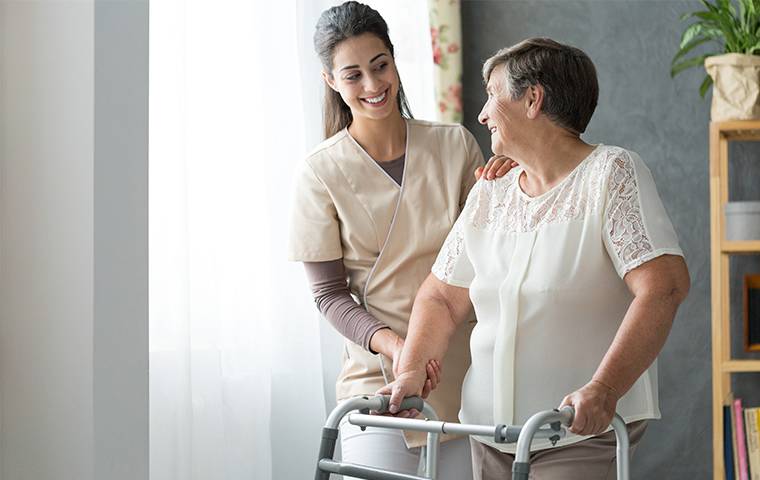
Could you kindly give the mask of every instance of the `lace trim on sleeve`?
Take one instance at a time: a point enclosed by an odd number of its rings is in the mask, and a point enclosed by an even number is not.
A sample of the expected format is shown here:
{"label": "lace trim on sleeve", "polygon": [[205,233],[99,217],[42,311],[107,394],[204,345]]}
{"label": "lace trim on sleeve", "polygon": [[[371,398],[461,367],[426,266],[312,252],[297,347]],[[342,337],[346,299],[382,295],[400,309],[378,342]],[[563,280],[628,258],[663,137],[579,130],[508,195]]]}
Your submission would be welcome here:
{"label": "lace trim on sleeve", "polygon": [[610,200],[606,214],[607,228],[611,245],[625,273],[644,262],[654,250],[644,224],[639,201],[639,192],[632,161],[628,156],[614,159],[611,172],[608,193]]}
{"label": "lace trim on sleeve", "polygon": [[455,266],[461,255],[465,254],[464,249],[464,245],[463,218],[460,218],[446,239],[431,270],[437,278],[446,283],[450,283],[453,277]]}

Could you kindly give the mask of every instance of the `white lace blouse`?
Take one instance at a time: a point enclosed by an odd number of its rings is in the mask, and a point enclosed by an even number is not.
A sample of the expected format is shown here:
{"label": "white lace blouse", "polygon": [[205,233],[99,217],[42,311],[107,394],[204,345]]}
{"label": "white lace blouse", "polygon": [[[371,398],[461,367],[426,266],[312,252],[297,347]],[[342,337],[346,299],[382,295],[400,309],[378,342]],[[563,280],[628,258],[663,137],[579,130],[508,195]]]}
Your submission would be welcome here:
{"label": "white lace blouse", "polygon": [[[448,284],[468,288],[478,321],[470,340],[472,363],[464,381],[460,419],[464,423],[491,424],[522,424],[535,412],[558,407],[563,397],[588,383],[612,341],[633,298],[622,278],[631,270],[662,254],[683,255],[673,228],[659,197],[650,172],[637,154],[618,147],[600,145],[560,183],[540,196],[528,197],[517,184],[522,168],[516,167],[499,180],[478,182],[470,193],[465,208],[447,238],[432,269],[435,276]],[[618,404],[618,411],[628,423],[636,420],[659,418],[656,363],[645,372]],[[477,439],[512,454],[515,445],[498,445],[484,438]],[[570,434],[557,445],[569,444],[586,438]],[[535,440],[532,450],[550,447],[547,440]]]}

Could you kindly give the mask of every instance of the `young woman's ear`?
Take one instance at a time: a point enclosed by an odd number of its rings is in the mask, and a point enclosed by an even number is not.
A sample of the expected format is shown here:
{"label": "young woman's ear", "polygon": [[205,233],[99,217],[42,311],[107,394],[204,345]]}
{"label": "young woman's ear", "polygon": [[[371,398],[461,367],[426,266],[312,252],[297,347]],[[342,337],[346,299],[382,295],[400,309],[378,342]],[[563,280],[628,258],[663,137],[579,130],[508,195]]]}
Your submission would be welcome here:
{"label": "young woman's ear", "polygon": [[337,92],[338,91],[335,85],[335,81],[333,76],[325,71],[323,69],[321,73],[322,77],[327,84],[330,88]]}

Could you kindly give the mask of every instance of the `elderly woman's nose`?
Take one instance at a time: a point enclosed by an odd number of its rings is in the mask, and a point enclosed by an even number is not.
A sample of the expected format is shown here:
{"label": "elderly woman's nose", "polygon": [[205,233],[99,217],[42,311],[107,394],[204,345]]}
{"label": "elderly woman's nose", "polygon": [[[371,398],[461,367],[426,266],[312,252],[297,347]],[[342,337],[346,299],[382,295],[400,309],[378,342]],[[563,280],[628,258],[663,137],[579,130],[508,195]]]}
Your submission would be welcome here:
{"label": "elderly woman's nose", "polygon": [[487,117],[486,111],[485,104],[478,116],[478,120],[480,124],[486,125],[488,120],[488,115]]}

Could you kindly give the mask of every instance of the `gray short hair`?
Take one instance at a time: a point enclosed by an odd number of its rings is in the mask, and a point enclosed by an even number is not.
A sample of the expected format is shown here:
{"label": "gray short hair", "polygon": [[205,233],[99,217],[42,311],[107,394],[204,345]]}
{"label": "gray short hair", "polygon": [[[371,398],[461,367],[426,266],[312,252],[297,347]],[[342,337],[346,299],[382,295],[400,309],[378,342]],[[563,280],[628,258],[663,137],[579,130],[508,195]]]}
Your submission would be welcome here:
{"label": "gray short hair", "polygon": [[596,70],[592,61],[583,51],[575,47],[562,44],[548,38],[529,38],[511,47],[501,49],[486,61],[483,67],[483,80],[487,83],[494,69],[504,64],[508,92],[513,100],[521,98],[528,86],[541,85],[546,93],[541,111],[560,126],[578,134],[583,133],[590,121],[597,104],[599,91]]}

